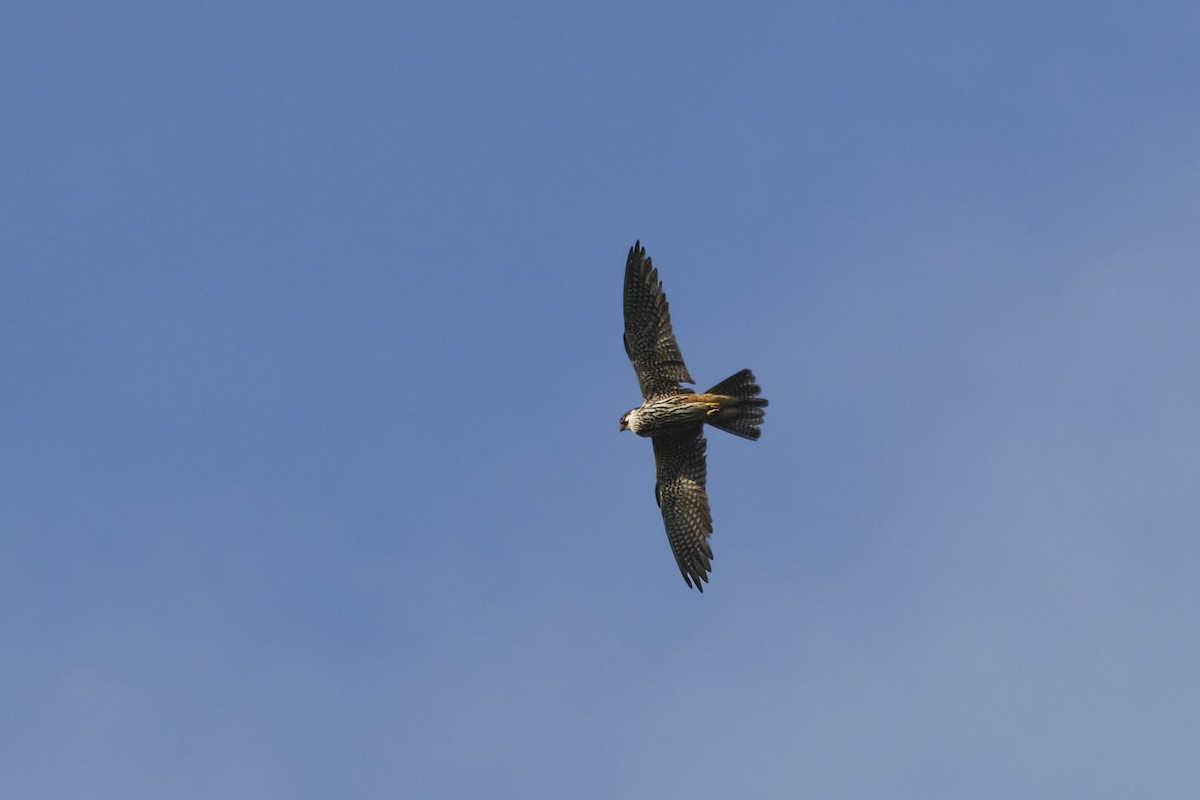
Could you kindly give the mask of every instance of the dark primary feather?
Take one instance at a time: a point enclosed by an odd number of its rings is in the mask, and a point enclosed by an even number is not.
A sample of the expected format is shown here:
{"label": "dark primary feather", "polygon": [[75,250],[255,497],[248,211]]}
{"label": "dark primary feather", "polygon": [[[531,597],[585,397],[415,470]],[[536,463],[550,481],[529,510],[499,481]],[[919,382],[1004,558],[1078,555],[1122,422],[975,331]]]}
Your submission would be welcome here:
{"label": "dark primary feather", "polygon": [[693,383],[684,362],[672,329],[667,301],[657,274],[639,241],[629,250],[624,285],[625,349],[637,375],[644,400],[680,393],[679,382]]}
{"label": "dark primary feather", "polygon": [[707,582],[713,554],[707,540],[712,532],[712,521],[706,490],[706,443],[701,426],[693,430],[655,436],[652,440],[656,459],[656,499],[660,507],[669,541],[681,572],[688,585],[703,591],[703,582]]}

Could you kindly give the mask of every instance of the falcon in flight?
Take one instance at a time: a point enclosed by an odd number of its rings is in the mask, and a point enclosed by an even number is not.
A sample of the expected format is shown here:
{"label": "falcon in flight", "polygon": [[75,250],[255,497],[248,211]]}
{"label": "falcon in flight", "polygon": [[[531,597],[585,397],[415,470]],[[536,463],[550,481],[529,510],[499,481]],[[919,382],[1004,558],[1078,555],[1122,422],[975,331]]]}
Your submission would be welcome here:
{"label": "falcon in flight", "polygon": [[701,395],[681,386],[681,382],[693,384],[672,330],[667,301],[657,274],[639,241],[629,250],[624,281],[624,345],[639,382],[643,398],[642,405],[623,414],[619,428],[652,439],[656,462],[656,500],[661,510],[669,542],[686,584],[701,591],[711,569],[712,551],[707,541],[713,530],[706,490],[705,423],[750,440],[758,440],[767,400],[759,396],[760,390],[751,371],[744,368]]}

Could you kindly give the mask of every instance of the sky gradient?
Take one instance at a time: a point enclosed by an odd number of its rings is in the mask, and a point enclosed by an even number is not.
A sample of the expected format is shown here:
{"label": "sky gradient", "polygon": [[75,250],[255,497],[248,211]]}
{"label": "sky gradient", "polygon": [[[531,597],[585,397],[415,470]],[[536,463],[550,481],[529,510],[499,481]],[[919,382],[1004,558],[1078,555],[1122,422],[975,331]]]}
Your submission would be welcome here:
{"label": "sky gradient", "polygon": [[[0,753],[0,796],[16,798],[726,798],[730,797],[933,798],[1195,797],[1200,791],[1200,498],[1200,14],[1193,3],[1012,3],[985,9],[953,3],[613,4],[151,4],[12,4],[0,13],[0,408]],[[639,237],[662,274],[683,356],[702,388],[750,366],[771,403],[759,442],[709,434],[714,570],[704,595],[686,589],[672,559],[653,496],[652,448],[616,423],[640,398],[620,341],[623,259]]]}

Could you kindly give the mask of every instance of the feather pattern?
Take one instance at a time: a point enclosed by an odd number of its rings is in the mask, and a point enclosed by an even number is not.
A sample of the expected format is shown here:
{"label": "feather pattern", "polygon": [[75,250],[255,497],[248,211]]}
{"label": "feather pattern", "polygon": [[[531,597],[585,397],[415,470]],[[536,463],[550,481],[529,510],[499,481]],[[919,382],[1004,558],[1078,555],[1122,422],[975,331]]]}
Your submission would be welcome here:
{"label": "feather pattern", "polygon": [[637,376],[644,400],[687,392],[679,386],[681,382],[694,383],[687,369],[672,329],[667,300],[656,270],[639,241],[629,250],[624,283],[624,346]]}
{"label": "feather pattern", "polygon": [[712,532],[712,520],[706,489],[706,442],[701,425],[690,430],[658,435],[652,438],[656,461],[656,498],[662,514],[669,542],[682,575],[689,586],[703,591],[703,582],[707,582],[713,555],[708,539]]}

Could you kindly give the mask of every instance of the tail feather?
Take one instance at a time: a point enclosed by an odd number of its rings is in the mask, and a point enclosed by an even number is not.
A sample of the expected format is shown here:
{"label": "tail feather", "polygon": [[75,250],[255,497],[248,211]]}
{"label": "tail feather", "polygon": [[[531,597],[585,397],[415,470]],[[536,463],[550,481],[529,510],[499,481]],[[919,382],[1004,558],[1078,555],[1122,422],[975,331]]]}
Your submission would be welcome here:
{"label": "tail feather", "polygon": [[765,413],[763,409],[769,404],[765,398],[758,397],[762,389],[755,383],[755,377],[749,369],[743,369],[711,388],[706,394],[724,396],[728,399],[721,403],[720,408],[706,419],[709,424],[726,431],[751,440],[756,440],[761,436],[760,426],[763,421]]}

